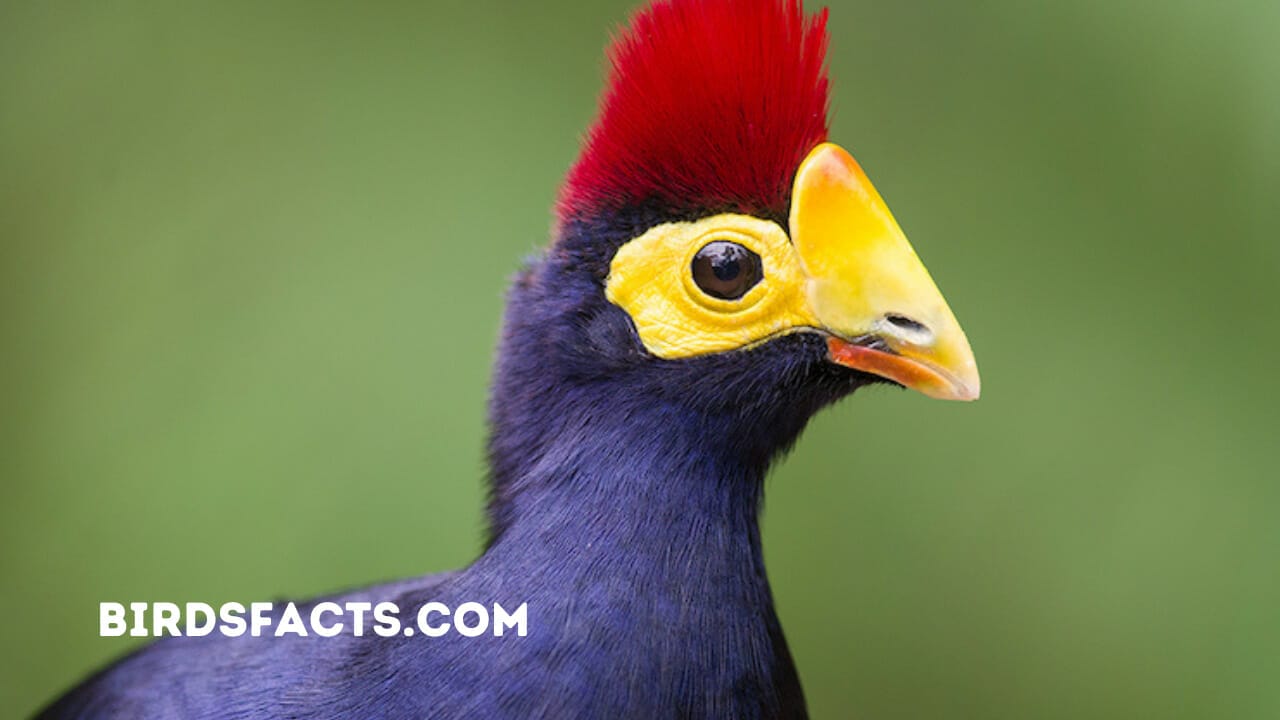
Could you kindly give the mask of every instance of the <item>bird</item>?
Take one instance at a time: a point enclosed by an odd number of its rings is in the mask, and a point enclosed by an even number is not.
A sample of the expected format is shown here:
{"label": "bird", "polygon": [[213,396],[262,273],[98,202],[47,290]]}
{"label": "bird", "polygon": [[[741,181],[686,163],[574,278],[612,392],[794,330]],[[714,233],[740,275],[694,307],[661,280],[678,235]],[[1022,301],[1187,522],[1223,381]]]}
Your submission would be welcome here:
{"label": "bird", "polygon": [[561,185],[547,246],[525,262],[510,280],[488,401],[489,531],[483,552],[463,569],[384,584],[299,603],[303,614],[321,602],[394,601],[399,609],[495,602],[527,610],[527,632],[477,635],[185,636],[161,638],[96,673],[47,707],[41,718],[802,718],[808,716],[798,670],[788,648],[765,569],[759,523],[766,471],[793,446],[814,413],[872,384],[898,385],[938,399],[975,400],[981,392],[977,366],[965,333],[884,201],[854,158],[829,138],[828,11],[809,12],[799,0],[655,0],[636,10],[611,41],[599,108]]}

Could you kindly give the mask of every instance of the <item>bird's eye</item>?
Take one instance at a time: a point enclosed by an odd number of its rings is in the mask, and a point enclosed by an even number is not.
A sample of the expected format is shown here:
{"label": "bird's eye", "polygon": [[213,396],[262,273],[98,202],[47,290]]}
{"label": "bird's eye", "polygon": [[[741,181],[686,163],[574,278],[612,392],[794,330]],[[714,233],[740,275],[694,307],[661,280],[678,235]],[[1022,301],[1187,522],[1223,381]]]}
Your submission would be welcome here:
{"label": "bird's eye", "polygon": [[701,290],[712,297],[725,300],[737,300],[762,280],[763,272],[760,256],[746,247],[729,241],[714,241],[704,246],[692,260],[692,272],[694,281]]}

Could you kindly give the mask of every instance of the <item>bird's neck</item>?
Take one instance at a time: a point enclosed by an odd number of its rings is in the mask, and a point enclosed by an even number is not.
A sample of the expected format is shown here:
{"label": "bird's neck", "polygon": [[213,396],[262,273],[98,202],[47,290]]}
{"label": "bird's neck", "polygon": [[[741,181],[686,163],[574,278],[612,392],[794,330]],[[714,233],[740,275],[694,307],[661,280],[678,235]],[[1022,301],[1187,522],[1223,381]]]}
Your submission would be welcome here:
{"label": "bird's neck", "polygon": [[677,707],[698,707],[707,698],[733,717],[773,717],[803,706],[795,670],[780,629],[764,568],[758,520],[764,465],[747,465],[723,454],[705,420],[659,404],[648,404],[643,411],[571,418],[533,464],[511,483],[521,489],[511,497],[511,521],[477,565],[486,577],[519,578],[503,584],[507,592],[528,600],[531,622],[569,628],[556,642],[585,645],[580,650],[607,668],[633,667],[628,681],[671,689]]}
{"label": "bird's neck", "polygon": [[730,584],[737,593],[750,587],[766,595],[758,519],[765,466],[727,457],[704,422],[658,404],[617,414],[584,414],[577,419],[568,418],[534,462],[508,483],[518,489],[510,499],[510,520],[490,552],[546,553],[544,559],[566,574],[609,572],[612,580],[643,582],[649,588],[685,594],[720,590]]}

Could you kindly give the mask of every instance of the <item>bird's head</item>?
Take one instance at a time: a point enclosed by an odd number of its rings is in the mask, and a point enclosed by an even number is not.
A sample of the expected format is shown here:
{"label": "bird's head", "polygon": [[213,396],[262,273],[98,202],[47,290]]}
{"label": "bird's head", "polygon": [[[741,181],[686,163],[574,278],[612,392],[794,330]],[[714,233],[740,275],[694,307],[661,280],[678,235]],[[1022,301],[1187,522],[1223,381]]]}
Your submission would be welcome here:
{"label": "bird's head", "polygon": [[[537,347],[538,366],[499,381],[504,398],[531,394],[549,379],[577,398],[594,386],[606,407],[665,403],[681,412],[724,419],[738,451],[771,454],[789,443],[815,409],[871,381],[895,383],[939,399],[974,400],[979,394],[979,375],[966,335],[881,197],[851,154],[827,140],[826,13],[807,15],[797,0],[660,0],[639,11],[611,45],[609,78],[596,119],[561,190],[552,247],[518,283],[509,305],[503,365]],[[539,389],[537,402],[555,406],[559,395]],[[498,425],[510,410],[494,405]]]}

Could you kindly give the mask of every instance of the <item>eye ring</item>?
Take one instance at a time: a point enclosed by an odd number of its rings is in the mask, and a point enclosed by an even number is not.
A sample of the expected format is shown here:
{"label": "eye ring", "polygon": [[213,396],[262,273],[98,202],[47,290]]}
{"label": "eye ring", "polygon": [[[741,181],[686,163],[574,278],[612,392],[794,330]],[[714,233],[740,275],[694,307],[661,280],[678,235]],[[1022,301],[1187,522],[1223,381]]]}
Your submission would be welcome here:
{"label": "eye ring", "polygon": [[706,295],[719,300],[730,301],[739,300],[763,279],[763,269],[761,257],[749,248],[729,240],[712,240],[697,251],[690,264],[691,275],[695,285]]}

